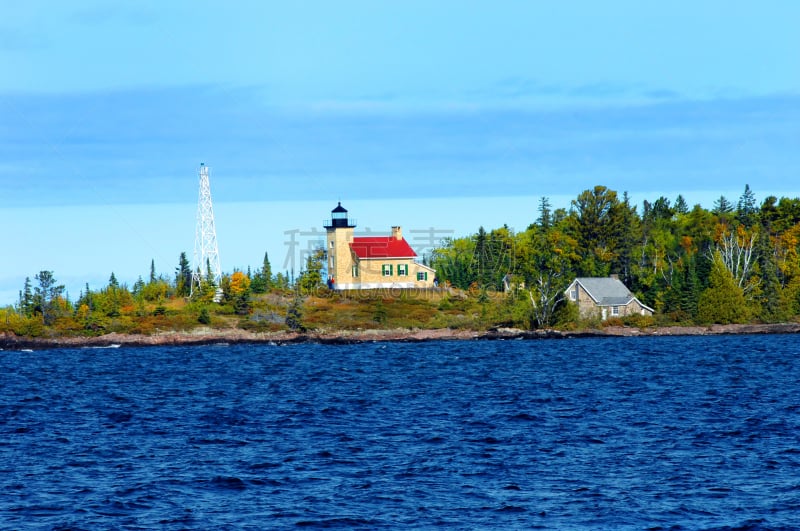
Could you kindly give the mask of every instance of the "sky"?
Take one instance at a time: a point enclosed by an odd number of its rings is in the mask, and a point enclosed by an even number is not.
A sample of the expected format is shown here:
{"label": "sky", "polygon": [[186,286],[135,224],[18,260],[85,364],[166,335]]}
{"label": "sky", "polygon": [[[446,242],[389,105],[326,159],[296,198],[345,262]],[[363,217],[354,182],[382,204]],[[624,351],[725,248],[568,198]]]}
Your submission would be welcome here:
{"label": "sky", "polygon": [[735,202],[748,183],[757,197],[800,197],[800,31],[800,3],[791,0],[674,2],[492,0],[285,2],[141,1],[131,2],[31,0],[3,5],[0,32],[0,306],[15,303],[25,278],[49,269],[75,300],[86,284],[92,289],[104,288],[111,273],[129,285],[148,274],[153,259],[157,273],[172,277],[181,252],[193,257],[200,162],[209,166],[222,271],[258,267],[267,251],[274,271],[300,272],[304,254],[321,239],[322,223],[340,200],[363,232],[385,232],[398,224],[421,256],[443,239],[504,225],[523,231],[536,217],[541,196],[564,208],[582,191],[600,185],[630,196],[634,203],[679,195],[708,209],[721,194]]}

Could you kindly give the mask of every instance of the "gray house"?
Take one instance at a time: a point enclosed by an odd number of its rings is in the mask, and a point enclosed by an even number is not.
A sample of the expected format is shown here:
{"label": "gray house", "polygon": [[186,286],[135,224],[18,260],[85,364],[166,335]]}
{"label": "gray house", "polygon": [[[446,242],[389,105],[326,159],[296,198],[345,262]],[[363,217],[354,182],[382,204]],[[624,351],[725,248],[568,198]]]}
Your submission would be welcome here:
{"label": "gray house", "polygon": [[609,317],[621,317],[631,315],[652,315],[655,311],[638,300],[617,277],[581,277],[575,279],[570,285],[565,292],[567,299],[577,304],[581,318],[589,318],[593,316],[599,316],[603,321]]}

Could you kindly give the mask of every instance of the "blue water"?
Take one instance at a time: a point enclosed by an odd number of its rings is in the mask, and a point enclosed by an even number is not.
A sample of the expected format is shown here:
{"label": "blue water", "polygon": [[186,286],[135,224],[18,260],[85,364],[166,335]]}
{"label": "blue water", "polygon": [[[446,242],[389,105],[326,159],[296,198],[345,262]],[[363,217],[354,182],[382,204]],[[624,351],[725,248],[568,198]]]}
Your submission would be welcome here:
{"label": "blue water", "polygon": [[230,346],[52,350],[32,352],[0,351],[0,529],[229,529],[308,528],[420,529],[440,527],[473,529],[788,529],[800,524],[800,343],[796,336],[736,336],[724,337],[380,343],[353,345]]}

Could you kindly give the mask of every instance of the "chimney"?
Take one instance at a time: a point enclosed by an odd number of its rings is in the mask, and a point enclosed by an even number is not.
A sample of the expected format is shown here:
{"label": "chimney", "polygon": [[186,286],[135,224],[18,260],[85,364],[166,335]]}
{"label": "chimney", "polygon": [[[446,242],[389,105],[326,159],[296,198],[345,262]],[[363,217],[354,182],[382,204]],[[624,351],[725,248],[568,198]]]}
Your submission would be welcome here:
{"label": "chimney", "polygon": [[402,240],[402,230],[400,226],[392,226],[392,237],[397,240]]}
{"label": "chimney", "polygon": [[610,274],[609,277],[615,280],[619,280],[619,275],[617,274]]}

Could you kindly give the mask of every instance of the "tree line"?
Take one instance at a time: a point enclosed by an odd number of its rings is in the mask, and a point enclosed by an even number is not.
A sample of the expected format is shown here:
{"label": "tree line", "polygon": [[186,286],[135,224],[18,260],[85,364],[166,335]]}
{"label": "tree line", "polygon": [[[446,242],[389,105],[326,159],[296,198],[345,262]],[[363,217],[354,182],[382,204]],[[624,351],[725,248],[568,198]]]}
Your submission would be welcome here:
{"label": "tree line", "polygon": [[190,308],[200,315],[199,322],[209,321],[207,307],[213,301],[219,288],[223,294],[219,304],[223,314],[226,310],[235,315],[246,315],[251,312],[251,296],[275,290],[290,290],[289,276],[281,273],[273,275],[268,255],[265,253],[262,265],[253,272],[250,267],[246,272],[237,270],[230,274],[223,274],[218,287],[209,270],[196,285],[192,285],[192,269],[185,252],[181,252],[173,276],[156,273],[155,262],[151,260],[149,275],[144,279],[141,275],[132,286],[119,282],[112,271],[106,286],[92,290],[87,283],[75,301],[70,299],[63,285],[58,283],[53,271],[43,270],[35,275],[33,281],[27,276],[14,307],[4,309],[6,325],[14,318],[16,326],[10,328],[21,335],[41,335],[43,327],[54,327],[63,332],[102,332],[113,329],[112,321],[121,318],[140,318],[163,316],[168,312],[168,302],[176,300],[188,301]]}
{"label": "tree line", "polygon": [[[578,314],[563,292],[575,277],[600,277],[616,274],[641,301],[656,310],[656,320],[663,324],[786,322],[800,315],[800,199],[768,197],[759,203],[748,185],[735,204],[722,195],[709,211],[698,204],[690,208],[682,196],[644,201],[640,212],[627,196],[600,185],[580,193],[567,208],[552,208],[548,197],[540,198],[533,222],[520,233],[504,226],[487,231],[482,227],[469,236],[445,239],[428,257],[445,295],[438,307],[439,311],[470,312],[481,326],[509,325],[536,328],[576,322]],[[73,302],[52,271],[44,270],[25,280],[16,305],[0,310],[0,329],[23,335],[40,335],[48,327],[62,333],[99,334],[111,331],[151,331],[166,323],[160,317],[173,316],[170,326],[190,327],[219,315],[242,316],[241,325],[251,325],[253,320],[299,328],[304,297],[326,291],[323,284],[324,250],[308,256],[304,269],[295,279],[281,273],[273,274],[267,253],[259,268],[225,274],[217,287],[208,269],[198,285],[192,286],[192,268],[183,252],[172,275],[158,274],[152,260],[149,273],[128,287],[111,273],[107,285],[91,290],[88,283]],[[458,288],[478,306],[450,297],[448,287]],[[273,304],[257,294],[280,293],[284,300]],[[219,290],[223,299],[213,304]]]}
{"label": "tree line", "polygon": [[537,218],[523,231],[515,232],[506,226],[486,231],[482,226],[471,236],[447,239],[431,255],[430,262],[441,282],[458,288],[485,291],[511,287],[512,296],[524,298],[529,307],[532,326],[551,326],[566,303],[564,291],[575,277],[604,277],[615,273],[645,304],[654,308],[663,322],[680,324],[701,323],[784,322],[800,314],[800,199],[767,197],[759,204],[748,184],[735,204],[721,195],[709,210],[696,203],[691,209],[681,194],[672,201],[662,196],[652,202],[645,200],[640,211],[627,196],[600,185],[582,192],[565,208],[553,209],[547,196],[540,199]]}

